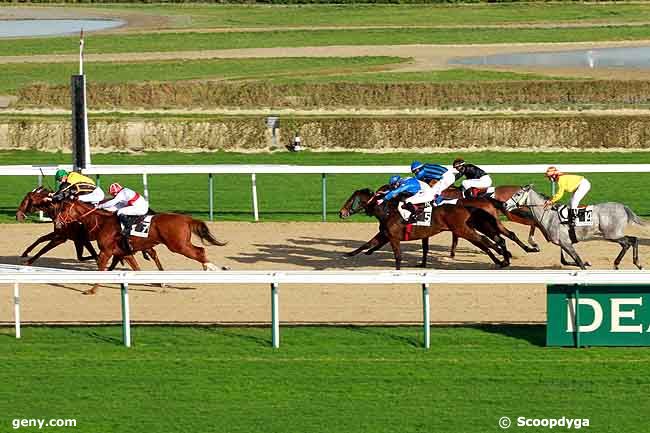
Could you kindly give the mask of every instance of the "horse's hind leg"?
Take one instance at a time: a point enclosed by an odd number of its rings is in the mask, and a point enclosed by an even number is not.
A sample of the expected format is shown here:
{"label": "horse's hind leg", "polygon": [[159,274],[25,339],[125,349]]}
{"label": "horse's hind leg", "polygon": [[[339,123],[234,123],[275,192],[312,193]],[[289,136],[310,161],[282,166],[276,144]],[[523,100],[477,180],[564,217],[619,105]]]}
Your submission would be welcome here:
{"label": "horse's hind leg", "polygon": [[395,266],[396,270],[400,270],[401,266],[401,253],[400,240],[395,238],[391,239],[390,238],[390,243],[393,250],[395,261]]}
{"label": "horse's hind leg", "polygon": [[55,231],[52,232],[46,235],[44,235],[40,237],[27,248],[21,255],[21,257],[27,257],[29,253],[30,252],[38,245],[43,242],[50,241],[51,241],[58,238],[59,234]]}
{"label": "horse's hind leg", "polygon": [[633,241],[633,262],[638,269],[643,270],[643,266],[640,264],[639,257],[638,246],[639,248],[639,241],[637,237],[634,237],[630,236],[630,237]]}
{"label": "horse's hind leg", "polygon": [[159,260],[157,253],[153,248],[143,251],[143,255],[146,252],[154,261],[159,271],[164,271],[164,269],[160,261]]}
{"label": "horse's hind leg", "polygon": [[[632,237],[628,236],[623,237],[618,239],[613,240],[621,245],[621,250],[616,258],[614,262],[614,269],[619,269],[619,265],[621,261],[630,247],[635,244],[635,242]],[[635,264],[636,266],[636,261]]]}
{"label": "horse's hind leg", "polygon": [[64,243],[67,240],[64,238],[56,238],[51,240],[48,244],[35,254],[35,255],[25,262],[26,265],[32,265],[36,260],[49,251],[58,246]]}

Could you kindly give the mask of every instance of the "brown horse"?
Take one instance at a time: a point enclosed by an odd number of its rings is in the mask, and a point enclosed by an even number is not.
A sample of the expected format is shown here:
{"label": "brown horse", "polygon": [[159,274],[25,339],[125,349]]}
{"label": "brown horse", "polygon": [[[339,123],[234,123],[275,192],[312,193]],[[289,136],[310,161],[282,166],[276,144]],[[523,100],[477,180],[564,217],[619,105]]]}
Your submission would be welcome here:
{"label": "brown horse", "polygon": [[[530,226],[528,241],[533,249],[527,252],[539,252],[540,248],[534,238],[536,224],[529,209],[524,207],[514,211],[507,211],[501,206],[496,208],[509,220],[524,225]],[[504,202],[510,199],[514,193],[518,192],[522,188],[519,186],[509,185],[495,187],[494,199],[499,202]],[[463,197],[462,189],[452,186],[443,191],[442,196],[446,199],[457,199],[462,200],[457,204],[465,206],[468,200]],[[452,241],[450,256],[454,257],[459,237],[453,236]],[[476,200],[489,200],[480,198],[476,199],[470,199],[469,202],[476,203]]]}
{"label": "brown horse", "polygon": [[[351,257],[367,249],[366,254],[370,254],[390,242],[394,254],[396,270],[399,270],[401,265],[401,253],[400,242],[407,240],[422,240],[423,252],[421,266],[426,268],[429,243],[428,238],[444,231],[450,231],[458,236],[467,240],[486,253],[497,266],[502,267],[509,265],[510,254],[505,247],[505,242],[499,236],[499,230],[496,219],[491,215],[482,209],[448,205],[439,206],[432,209],[432,221],[430,226],[412,226],[411,231],[407,233],[407,227],[397,209],[397,204],[394,200],[386,201],[380,205],[377,204],[377,196],[371,189],[362,189],[354,192],[344,204],[339,213],[340,218],[344,219],[362,210],[368,215],[376,217],[380,222],[379,232],[372,239],[353,251],[345,254],[346,257]],[[503,261],[499,260],[491,250],[494,250],[505,257]]]}
{"label": "brown horse", "polygon": [[[96,239],[96,233],[89,234],[87,229],[80,223],[74,223],[60,229],[56,229],[50,233],[40,237],[25,250],[21,255],[24,259],[40,243],[47,242],[49,243],[29,259],[25,261],[25,265],[31,265],[44,254],[70,239],[74,242],[78,260],[83,261],[92,259],[97,261],[98,256],[91,242]],[[50,195],[52,191],[43,187],[38,187],[25,195],[16,213],[17,221],[23,221],[26,215],[42,210],[50,219],[55,220],[59,206],[52,202]],[[154,249],[152,248],[142,252],[146,260],[153,259],[159,270],[164,270]],[[139,265],[133,256],[128,256],[123,258],[133,270],[140,270]],[[110,271],[116,266],[120,259],[115,257],[109,268]],[[84,247],[90,252],[91,256],[83,256]]]}
{"label": "brown horse", "polygon": [[[228,243],[219,241],[211,234],[206,224],[189,216],[169,213],[153,214],[147,238],[130,236],[130,245],[133,252],[150,249],[159,244],[164,244],[171,251],[185,256],[202,264],[204,270],[219,270],[216,266],[209,261],[204,248],[195,246],[191,242],[191,234],[199,236],[202,241],[214,245],[223,246]],[[89,232],[96,233],[97,240],[100,251],[98,262],[99,270],[107,270],[108,259],[112,256],[126,256],[129,252],[124,251],[119,241],[121,236],[121,227],[116,215],[110,212],[96,209],[92,205],[78,201],[63,201],[61,210],[57,215],[55,221],[55,227],[62,228],[79,221],[89,228]],[[95,294],[97,289],[95,284],[86,294]]]}

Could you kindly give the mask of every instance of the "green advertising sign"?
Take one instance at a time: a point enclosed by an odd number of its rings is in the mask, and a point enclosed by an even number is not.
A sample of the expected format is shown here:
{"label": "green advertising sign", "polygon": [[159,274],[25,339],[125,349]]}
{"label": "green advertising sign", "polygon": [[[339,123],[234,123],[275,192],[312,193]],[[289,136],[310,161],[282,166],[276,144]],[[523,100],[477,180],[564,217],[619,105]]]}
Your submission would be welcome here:
{"label": "green advertising sign", "polygon": [[650,285],[552,285],[547,287],[547,346],[650,346]]}

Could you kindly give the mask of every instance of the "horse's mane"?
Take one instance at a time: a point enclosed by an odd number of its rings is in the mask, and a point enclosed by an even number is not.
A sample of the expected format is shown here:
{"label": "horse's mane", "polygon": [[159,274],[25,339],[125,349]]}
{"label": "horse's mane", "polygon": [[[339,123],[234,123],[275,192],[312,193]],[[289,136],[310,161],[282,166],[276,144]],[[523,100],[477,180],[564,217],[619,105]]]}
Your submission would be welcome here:
{"label": "horse's mane", "polygon": [[358,193],[363,194],[374,195],[374,191],[369,188],[364,188],[357,191]]}

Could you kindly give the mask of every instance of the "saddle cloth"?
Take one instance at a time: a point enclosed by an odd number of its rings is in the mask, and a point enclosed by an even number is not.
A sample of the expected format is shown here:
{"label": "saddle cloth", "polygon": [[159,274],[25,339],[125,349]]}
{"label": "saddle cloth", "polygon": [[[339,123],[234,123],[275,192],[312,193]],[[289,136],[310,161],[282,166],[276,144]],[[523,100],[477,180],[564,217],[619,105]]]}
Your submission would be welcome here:
{"label": "saddle cloth", "polygon": [[[578,227],[593,226],[593,205],[583,207],[579,207],[575,222],[575,226]],[[558,213],[560,220],[560,224],[568,224],[568,219],[570,207],[563,205],[558,207]]]}
{"label": "saddle cloth", "polygon": [[[432,207],[431,203],[424,203],[424,209],[418,216],[417,221],[411,224],[417,226],[431,226]],[[398,209],[403,220],[408,222],[411,214],[408,210],[402,208],[403,202],[399,202]],[[423,206],[421,205],[415,205],[418,206]]]}
{"label": "saddle cloth", "polygon": [[131,226],[130,236],[134,236],[144,238],[148,237],[151,221],[154,215],[149,214],[143,217],[140,217],[136,220],[135,220]]}
{"label": "saddle cloth", "polygon": [[492,187],[484,188],[472,188],[477,191],[476,198],[495,198],[495,187],[491,186]]}

